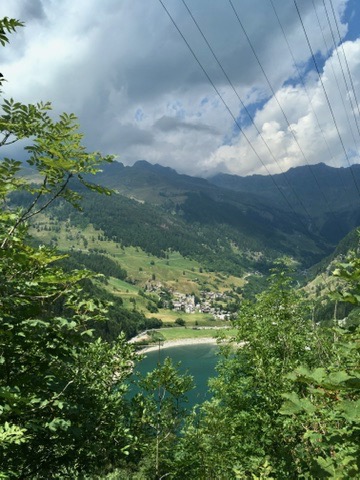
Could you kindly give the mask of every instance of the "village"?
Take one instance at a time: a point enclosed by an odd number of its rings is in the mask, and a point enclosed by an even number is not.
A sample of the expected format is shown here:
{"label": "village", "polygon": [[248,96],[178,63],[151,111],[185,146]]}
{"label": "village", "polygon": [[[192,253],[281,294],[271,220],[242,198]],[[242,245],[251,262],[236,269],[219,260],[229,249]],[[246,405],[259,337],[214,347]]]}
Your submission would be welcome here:
{"label": "village", "polygon": [[156,293],[161,299],[163,308],[167,308],[174,311],[188,313],[186,314],[201,313],[212,315],[217,320],[230,320],[232,317],[232,312],[224,307],[234,300],[233,298],[226,293],[207,291],[200,291],[199,296],[192,294],[187,294],[176,291],[172,291],[163,287],[160,283],[148,283],[146,286],[146,292]]}
{"label": "village", "polygon": [[[205,313],[213,315],[214,318],[220,320],[230,320],[232,314],[228,311],[223,309],[220,305],[215,303],[228,300],[229,298],[225,293],[213,292],[202,291],[199,299],[194,295],[188,294],[184,294],[177,292],[173,293],[174,300],[172,302],[172,309],[176,311],[183,311],[186,313]],[[201,300],[198,303],[197,300]]]}

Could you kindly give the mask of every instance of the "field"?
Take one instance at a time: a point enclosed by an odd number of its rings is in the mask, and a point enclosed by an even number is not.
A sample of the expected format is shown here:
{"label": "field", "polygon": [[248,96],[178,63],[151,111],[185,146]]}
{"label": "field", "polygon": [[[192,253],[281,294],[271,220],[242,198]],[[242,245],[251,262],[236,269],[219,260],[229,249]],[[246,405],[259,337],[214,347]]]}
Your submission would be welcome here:
{"label": "field", "polygon": [[[177,252],[167,252],[165,258],[159,258],[149,254],[137,247],[125,247],[113,241],[105,239],[102,232],[95,229],[90,223],[82,228],[75,226],[69,221],[56,222],[51,218],[45,215],[39,215],[36,223],[31,226],[30,232],[38,241],[56,246],[59,250],[67,252],[78,251],[85,253],[93,251],[100,252],[116,262],[122,268],[126,270],[127,274],[126,281],[110,277],[106,287],[110,292],[121,297],[126,307],[131,309],[135,308],[143,313],[148,317],[155,317],[160,319],[166,324],[173,324],[177,318],[181,318],[185,321],[187,326],[213,326],[224,325],[224,322],[215,321],[211,315],[199,313],[189,314],[162,309],[155,313],[150,313],[148,309],[149,299],[140,294],[148,285],[164,287],[175,292],[198,295],[202,290],[206,290],[219,292],[230,291],[243,287],[246,281],[242,278],[214,272],[209,272],[198,262],[190,258],[186,258]],[[158,296],[154,294],[154,299]]]}
{"label": "field", "polygon": [[215,338],[221,335],[231,336],[235,333],[235,329],[201,329],[178,327],[171,328],[166,328],[159,330],[165,341],[169,341],[176,340],[194,338]]}

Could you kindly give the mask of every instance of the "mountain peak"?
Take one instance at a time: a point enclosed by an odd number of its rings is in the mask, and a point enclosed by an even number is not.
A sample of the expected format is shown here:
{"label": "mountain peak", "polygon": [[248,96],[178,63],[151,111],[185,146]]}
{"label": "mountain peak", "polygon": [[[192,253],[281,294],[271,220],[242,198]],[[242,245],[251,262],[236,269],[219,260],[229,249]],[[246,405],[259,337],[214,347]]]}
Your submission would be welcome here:
{"label": "mountain peak", "polygon": [[173,174],[177,174],[176,170],[170,167],[160,165],[159,163],[153,164],[145,160],[139,160],[134,163],[133,167],[137,170],[139,169],[144,170],[149,170],[158,173],[164,173],[169,174],[169,173]]}

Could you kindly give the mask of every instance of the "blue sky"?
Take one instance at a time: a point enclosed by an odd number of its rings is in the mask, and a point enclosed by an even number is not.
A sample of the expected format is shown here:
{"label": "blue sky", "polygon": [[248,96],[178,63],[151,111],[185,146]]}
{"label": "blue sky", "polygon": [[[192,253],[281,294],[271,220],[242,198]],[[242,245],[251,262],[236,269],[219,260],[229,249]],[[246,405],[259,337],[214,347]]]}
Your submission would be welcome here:
{"label": "blue sky", "polygon": [[347,4],[345,12],[345,20],[348,24],[348,31],[345,37],[345,40],[351,40],[353,41],[359,38],[360,30],[360,13],[359,4],[358,0],[349,0]]}
{"label": "blue sky", "polygon": [[[272,0],[280,22],[280,27],[269,0],[232,0],[249,40],[249,44],[228,0],[184,0],[226,73],[221,70],[181,0],[163,0],[164,4],[215,87],[216,92],[172,22],[159,0],[1,0],[0,15],[15,17],[25,21],[26,27],[12,37],[11,44],[0,52],[2,72],[8,80],[4,94],[25,102],[52,100],[55,112],[72,111],[78,116],[88,148],[118,155],[118,160],[129,165],[140,159],[172,167],[182,173],[206,176],[221,171],[245,175],[249,174],[284,171],[293,166],[323,162],[337,167],[359,162],[360,135],[358,131],[360,120],[354,94],[344,83],[337,53],[332,47],[332,33],[327,22],[322,0],[297,0],[302,20],[321,72],[321,80],[317,75],[293,0]],[[356,0],[324,0],[329,13],[334,9],[341,36],[340,57],[345,53],[354,83],[356,99],[360,100],[360,2]],[[247,118],[238,96],[252,115],[252,120]],[[323,85],[336,121],[335,126],[324,92]],[[300,82],[292,56],[301,72]],[[291,52],[284,38],[281,27],[285,33]],[[333,18],[332,31],[336,32]]]}

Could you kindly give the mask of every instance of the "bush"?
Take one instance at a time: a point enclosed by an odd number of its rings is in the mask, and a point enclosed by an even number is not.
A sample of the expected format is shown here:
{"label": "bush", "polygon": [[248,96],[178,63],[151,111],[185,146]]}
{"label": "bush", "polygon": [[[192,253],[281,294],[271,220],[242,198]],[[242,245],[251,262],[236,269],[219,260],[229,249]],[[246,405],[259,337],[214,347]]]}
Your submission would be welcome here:
{"label": "bush", "polygon": [[186,321],[182,318],[181,319],[180,317],[176,319],[175,322],[176,324],[180,326],[184,326],[186,325]]}

